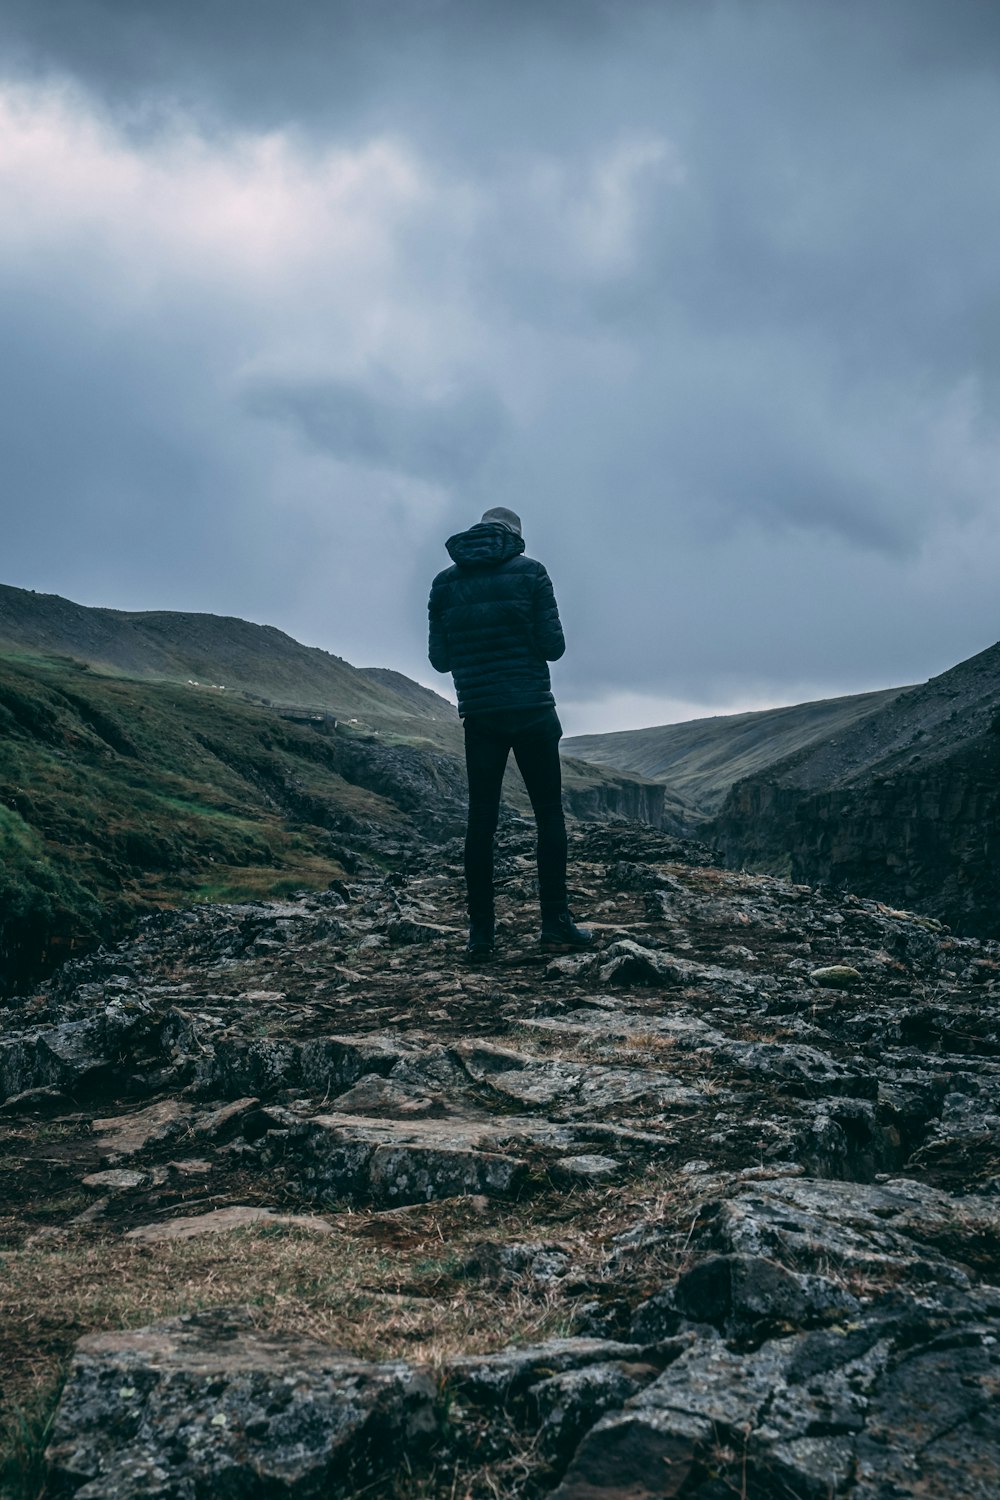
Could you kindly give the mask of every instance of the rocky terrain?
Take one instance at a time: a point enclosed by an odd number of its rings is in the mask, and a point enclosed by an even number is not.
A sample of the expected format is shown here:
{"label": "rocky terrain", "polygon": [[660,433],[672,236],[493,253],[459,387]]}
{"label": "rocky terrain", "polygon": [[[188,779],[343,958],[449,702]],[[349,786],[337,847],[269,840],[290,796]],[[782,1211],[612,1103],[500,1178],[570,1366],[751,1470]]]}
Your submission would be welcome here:
{"label": "rocky terrain", "polygon": [[852,895],[716,868],[705,849],[641,826],[577,828],[572,837],[574,909],[599,935],[595,953],[543,957],[535,945],[530,826],[512,821],[502,835],[501,952],[488,967],[464,965],[459,844],[434,848],[411,835],[326,889],[248,905],[211,905],[149,917],[129,942],[66,966],[42,988],[8,1003],[0,1034],[0,1088],[5,1126],[0,1327],[4,1350],[5,1494],[90,1499],[250,1496],[512,1497],[851,1500],[991,1500],[1000,1490],[1000,943],[955,936],[934,920]]}

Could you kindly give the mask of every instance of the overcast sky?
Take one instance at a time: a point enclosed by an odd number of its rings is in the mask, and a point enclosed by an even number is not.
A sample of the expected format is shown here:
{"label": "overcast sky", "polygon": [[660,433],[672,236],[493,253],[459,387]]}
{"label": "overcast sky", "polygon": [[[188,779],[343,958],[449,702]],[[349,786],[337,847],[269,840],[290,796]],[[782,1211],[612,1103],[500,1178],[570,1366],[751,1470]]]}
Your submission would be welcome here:
{"label": "overcast sky", "polygon": [[443,540],[498,503],[522,514],[528,548],[552,573],[570,645],[553,678],[568,732],[620,728],[922,680],[1000,638],[1000,4],[984,0],[282,0],[0,0],[0,450],[3,466],[3,581],[114,608],[203,610],[271,623],[360,665],[389,665],[443,689],[424,656],[428,581],[447,562]]}

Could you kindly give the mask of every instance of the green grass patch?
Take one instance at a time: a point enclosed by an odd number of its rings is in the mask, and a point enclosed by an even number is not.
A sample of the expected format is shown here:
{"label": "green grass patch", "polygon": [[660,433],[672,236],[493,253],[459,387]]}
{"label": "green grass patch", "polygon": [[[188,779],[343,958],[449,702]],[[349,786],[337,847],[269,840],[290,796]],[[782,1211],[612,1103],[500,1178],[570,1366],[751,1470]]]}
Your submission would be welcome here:
{"label": "green grass patch", "polygon": [[0,1496],[5,1500],[36,1500],[42,1495],[45,1476],[44,1454],[50,1439],[64,1378],[64,1369],[58,1363],[55,1371],[48,1371],[34,1382],[27,1385],[20,1397],[0,1417]]}
{"label": "green grass patch", "polygon": [[326,864],[310,863],[276,879],[275,872],[252,867],[228,871],[222,876],[199,883],[192,892],[192,899],[200,903],[236,903],[284,897],[304,889],[315,890],[326,889],[332,880],[342,875],[343,871],[333,861]]}
{"label": "green grass patch", "polygon": [[323,886],[344,873],[331,852],[331,836],[357,819],[391,825],[401,816],[391,803],[340,774],[345,743],[237,698],[185,690],[175,684],[123,680],[85,671],[76,663],[0,653],[0,994],[29,985],[69,954],[122,935],[139,915],[161,905],[197,900],[245,901]]}

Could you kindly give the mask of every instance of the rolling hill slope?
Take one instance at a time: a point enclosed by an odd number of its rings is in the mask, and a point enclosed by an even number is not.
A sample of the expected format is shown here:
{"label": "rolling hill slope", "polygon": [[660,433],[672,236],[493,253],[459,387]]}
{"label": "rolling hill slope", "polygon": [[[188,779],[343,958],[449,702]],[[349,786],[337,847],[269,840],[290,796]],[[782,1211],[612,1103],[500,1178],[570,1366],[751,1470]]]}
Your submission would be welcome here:
{"label": "rolling hill slope", "polygon": [[321,887],[356,867],[359,858],[380,860],[415,833],[455,832],[461,825],[464,782],[455,756],[391,744],[322,719],[314,723],[290,722],[274,711],[238,698],[164,682],[145,682],[97,674],[82,663],[25,653],[0,655],[0,991],[50,966],[65,949],[115,937],[142,911],[205,899],[245,900],[304,887]]}
{"label": "rolling hill slope", "polygon": [[671,790],[706,815],[719,809],[731,785],[813,744],[840,736],[860,720],[891,702],[904,689],[890,689],[737,715],[719,716],[632,731],[572,737],[563,742],[565,750],[575,757],[669,785]]}
{"label": "rolling hill slope", "polygon": [[356,718],[362,726],[454,751],[461,745],[457,712],[448,702],[397,673],[377,669],[366,672],[321,649],[304,646],[280,630],[232,617],[180,612],[129,612],[83,606],[59,597],[0,585],[0,643],[30,652],[71,657],[102,672],[139,680],[172,682],[247,698],[262,705],[330,713],[343,720]]}

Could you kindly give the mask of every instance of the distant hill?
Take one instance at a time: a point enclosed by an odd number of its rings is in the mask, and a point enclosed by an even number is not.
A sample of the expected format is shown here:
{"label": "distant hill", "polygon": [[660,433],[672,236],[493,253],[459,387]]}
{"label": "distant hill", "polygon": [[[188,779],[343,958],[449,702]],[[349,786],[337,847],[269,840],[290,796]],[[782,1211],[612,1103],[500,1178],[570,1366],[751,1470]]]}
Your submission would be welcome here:
{"label": "distant hill", "polygon": [[458,726],[459,722],[457,710],[454,704],[441,695],[394,670],[386,668],[367,667],[359,669],[362,674],[374,683],[391,691],[408,703],[422,716]]}
{"label": "distant hill", "polygon": [[700,719],[639,730],[571,737],[564,741],[564,750],[577,758],[667,784],[672,791],[705,815],[717,811],[732,784],[814,744],[837,738],[866,716],[894,700],[903,689],[889,689],[773,709]]}
{"label": "distant hill", "polygon": [[937,915],[963,933],[1000,937],[1000,648],[999,643],[924,684],[902,691],[834,736],[820,739],[734,785],[710,827],[728,860],[757,868],[783,869],[798,880],[829,883]]}
{"label": "distant hill", "polygon": [[0,585],[0,644],[29,651],[68,656],[103,672],[141,680],[173,682],[246,697],[261,704],[331,713],[344,720],[357,719],[361,725],[454,751],[461,747],[457,713],[448,702],[397,673],[375,669],[361,671],[340,658],[318,648],[304,646],[273,626],[255,624],[235,617],[179,612],[130,612],[82,606],[61,597]]}

